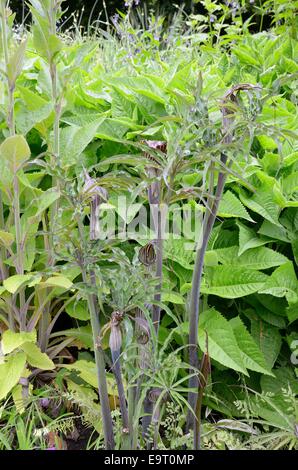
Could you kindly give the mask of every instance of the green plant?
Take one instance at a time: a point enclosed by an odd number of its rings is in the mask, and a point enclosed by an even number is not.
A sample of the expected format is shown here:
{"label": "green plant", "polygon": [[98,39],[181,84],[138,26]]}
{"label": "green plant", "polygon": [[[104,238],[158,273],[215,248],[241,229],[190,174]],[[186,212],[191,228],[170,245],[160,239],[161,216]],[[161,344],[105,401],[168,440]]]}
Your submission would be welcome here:
{"label": "green plant", "polygon": [[[28,448],[45,445],[31,441],[32,430],[26,421],[32,395],[46,384],[59,384],[59,393],[79,408],[86,422],[95,429],[88,446],[94,448],[153,449],[191,447],[223,447],[226,438],[228,448],[267,447],[272,429],[278,429],[274,447],[294,448],[296,417],[291,419],[295,395],[295,354],[298,293],[297,284],[297,45],[295,16],[286,12],[286,2],[266,2],[273,21],[270,30],[252,34],[252,17],[244,21],[248,2],[237,2],[238,8],[216,2],[203,2],[208,14],[205,18],[178,12],[171,23],[138,8],[113,18],[105,32],[97,21],[85,36],[79,26],[61,33],[56,23],[61,17],[61,1],[31,2],[33,26],[22,30],[27,40],[19,40],[7,2],[1,1],[1,90],[4,98],[0,110],[1,199],[0,204],[0,328],[1,336],[0,379],[10,374],[11,381],[0,380],[0,400],[18,398],[25,411],[20,417],[19,436],[11,440],[6,431],[0,438],[3,446]],[[253,13],[263,16],[264,10],[254,4]]]}

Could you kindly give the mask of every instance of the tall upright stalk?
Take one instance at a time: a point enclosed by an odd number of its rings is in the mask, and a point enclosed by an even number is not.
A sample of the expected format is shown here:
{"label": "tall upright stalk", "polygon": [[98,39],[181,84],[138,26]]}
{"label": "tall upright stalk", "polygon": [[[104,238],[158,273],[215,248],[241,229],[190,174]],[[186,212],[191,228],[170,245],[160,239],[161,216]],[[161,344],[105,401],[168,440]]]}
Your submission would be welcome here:
{"label": "tall upright stalk", "polygon": [[[7,74],[7,69],[9,58],[8,54],[7,31],[6,19],[5,10],[5,4],[4,0],[0,0],[0,5],[1,11],[0,9],[1,19],[1,34],[2,44],[4,55],[4,60],[6,72]],[[1,280],[3,281],[7,276],[7,268],[3,262],[6,257],[5,247],[1,246],[0,251],[0,264]],[[0,230],[5,230],[4,209],[1,189],[0,191]],[[8,94],[10,96],[9,91]]]}
{"label": "tall upright stalk", "polygon": [[[190,298],[189,317],[189,356],[190,372],[192,375],[189,380],[189,388],[197,390],[199,385],[198,375],[197,372],[199,368],[198,347],[199,307],[202,277],[203,273],[205,255],[207,248],[209,239],[216,219],[226,180],[227,172],[219,171],[216,190],[214,196],[210,193],[207,201],[205,214],[203,219],[202,232],[202,243],[197,251],[192,280],[192,286]],[[235,102],[237,92],[241,90],[248,90],[255,87],[249,84],[240,84],[234,86],[225,94],[222,104],[222,121],[223,143],[227,145],[232,142],[232,136],[231,126],[233,119],[233,115],[228,105],[229,102]],[[196,391],[189,391],[188,398],[188,403],[191,409],[195,411],[198,394]],[[194,428],[195,415],[188,412],[187,429]],[[226,154],[222,153],[220,159],[221,167],[230,166],[227,163],[228,158]]]}
{"label": "tall upright stalk", "polygon": [[[87,297],[88,307],[90,314],[94,351],[97,376],[98,385],[98,389],[101,407],[105,446],[106,450],[110,450],[114,449],[115,445],[112,420],[109,399],[107,385],[104,353],[100,343],[101,331],[98,312],[96,295],[92,293],[88,292]],[[83,249],[80,260],[78,260],[81,269],[83,281],[87,287],[93,285],[94,280],[89,272],[89,276],[86,269],[83,251],[84,251],[84,238],[85,240],[84,228],[79,216],[77,216],[77,219],[79,234],[83,247]]]}
{"label": "tall upright stalk", "polygon": [[[15,111],[14,113],[15,101],[14,96],[17,78],[22,68],[22,64],[25,51],[25,47],[22,47],[25,43],[19,45],[19,54],[16,61],[12,60],[14,66],[12,70],[11,60],[9,53],[8,32],[6,2],[1,0],[0,4],[2,43],[6,76],[8,102],[7,107],[7,124],[10,136],[15,136]],[[17,174],[17,169],[15,167],[13,181],[13,207],[15,231],[16,243],[16,261],[15,266],[17,274],[24,274],[24,267],[22,241],[22,235],[21,222],[19,181]],[[4,265],[3,261],[6,257],[5,248],[1,247],[1,271],[2,279],[6,278],[8,274],[7,269]],[[0,194],[0,229],[5,229],[4,210],[2,198],[2,194]],[[20,312],[22,312],[25,302],[25,298],[24,289],[19,292]],[[20,329],[25,331],[25,320],[20,313]]]}

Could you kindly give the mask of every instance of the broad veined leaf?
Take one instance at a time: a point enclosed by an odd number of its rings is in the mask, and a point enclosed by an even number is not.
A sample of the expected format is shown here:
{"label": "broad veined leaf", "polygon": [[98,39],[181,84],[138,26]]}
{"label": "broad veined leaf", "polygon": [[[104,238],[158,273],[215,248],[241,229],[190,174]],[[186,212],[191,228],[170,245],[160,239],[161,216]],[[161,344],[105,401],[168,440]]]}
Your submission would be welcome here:
{"label": "broad veined leaf", "polygon": [[259,348],[264,356],[269,369],[271,370],[273,367],[281,349],[282,339],[278,329],[260,319],[255,313],[250,315],[251,325],[251,334]]}
{"label": "broad veined leaf", "polygon": [[215,266],[206,268],[201,289],[201,293],[216,295],[225,298],[237,298],[257,292],[265,283],[268,278],[268,276],[260,272],[247,269],[242,267],[232,266]]}
{"label": "broad veined leaf", "polygon": [[126,132],[132,127],[135,128],[135,124],[119,119],[106,118],[99,126],[96,133],[96,137],[104,140],[108,140],[118,142],[116,141],[121,141]]}
{"label": "broad veined leaf", "polygon": [[162,292],[162,299],[161,297],[162,302],[170,302],[174,304],[178,304],[183,305],[185,304],[185,300],[183,296],[180,294],[176,292],[170,291],[166,292]]}
{"label": "broad veined leaf", "polygon": [[69,315],[74,318],[76,318],[80,320],[85,321],[89,320],[90,316],[87,303],[85,300],[73,300],[72,302],[67,305],[65,309],[68,315]]}
{"label": "broad veined leaf", "polygon": [[287,242],[291,242],[290,241],[286,228],[281,225],[276,225],[272,223],[265,219],[258,231],[258,233],[274,240],[275,239]]}
{"label": "broad veined leaf", "polygon": [[195,245],[193,241],[189,242],[184,239],[175,239],[171,237],[164,241],[164,258],[170,260],[174,261],[178,263],[186,269],[193,269],[194,249]]}
{"label": "broad veined leaf", "polygon": [[61,50],[62,46],[62,41],[58,36],[53,34],[49,34],[49,32],[46,20],[40,16],[35,14],[35,19],[38,19],[32,29],[33,31],[33,42],[37,52],[39,52],[49,63],[53,59],[56,54]]}
{"label": "broad veined leaf", "polygon": [[272,274],[266,281],[266,282],[258,291],[259,293],[268,294],[272,295],[276,297],[282,297],[286,296],[289,303],[294,303],[298,302],[298,283],[294,267],[292,262],[287,262],[275,270]]}
{"label": "broad veined leaf", "polygon": [[[91,325],[83,325],[85,326],[81,326],[78,328],[73,328],[57,332],[52,334],[53,337],[60,336],[64,335],[62,336],[70,337],[74,338],[74,343],[78,346],[76,347],[80,348],[84,347],[88,349],[93,350],[94,346],[93,343],[93,339]],[[103,349],[105,349],[104,346]],[[108,342],[107,345],[108,347]]]}
{"label": "broad veined leaf", "polygon": [[34,330],[30,332],[14,332],[10,330],[7,330],[3,332],[1,345],[2,343],[2,350],[4,355],[11,353],[11,352],[20,347],[24,344],[24,343],[29,342],[35,343],[37,339],[36,331]]}
{"label": "broad veined leaf", "polygon": [[238,254],[239,256],[243,254],[246,250],[253,248],[259,247],[271,242],[274,239],[267,237],[258,237],[253,229],[250,228],[245,225],[238,222],[237,224],[239,228],[239,247]]}
{"label": "broad veined leaf", "polygon": [[288,308],[286,310],[287,316],[290,323],[291,323],[297,320],[298,318],[298,302],[296,303],[290,304]]}
{"label": "broad veined leaf", "polygon": [[53,111],[53,107],[52,103],[48,103],[36,110],[30,110],[25,104],[19,103],[16,112],[16,128],[18,132],[25,135],[34,127],[39,128],[41,125],[41,123],[48,119]]}
{"label": "broad veined leaf", "polygon": [[279,266],[289,261],[285,256],[275,251],[265,247],[260,247],[249,249],[239,256],[238,253],[238,246],[233,246],[235,247],[231,247],[220,249],[214,250],[220,263],[224,265],[237,266],[242,266],[248,269],[257,270],[262,270],[267,269],[273,267]]}
{"label": "broad veined leaf", "polygon": [[234,334],[233,329],[229,322],[218,312],[213,309],[203,312],[202,312],[199,325],[199,345],[202,351],[205,351],[206,347],[206,332],[208,335],[208,348],[210,357],[225,366],[248,375]]}
{"label": "broad veined leaf", "polygon": [[1,244],[7,248],[11,246],[14,240],[14,235],[8,232],[0,230],[0,244]]}
{"label": "broad veined leaf", "polygon": [[44,282],[43,281],[43,286],[47,287],[48,286],[61,288],[66,289],[70,289],[73,285],[73,284],[67,277],[60,275],[56,275],[58,276],[53,276],[49,278]]}
{"label": "broad veined leaf", "polygon": [[287,196],[292,196],[293,193],[297,191],[298,191],[298,171],[292,173],[285,178],[284,179],[282,183],[283,189],[285,194],[289,195]]}
{"label": "broad veined leaf", "polygon": [[42,370],[52,370],[56,367],[52,360],[48,357],[46,353],[42,353],[40,349],[37,345],[32,342],[26,342],[21,345],[21,349],[26,353],[26,358],[29,364],[33,367],[35,367]]}
{"label": "broad veined leaf", "polygon": [[248,196],[246,192],[240,189],[239,195],[241,202],[247,207],[251,210],[263,216],[267,220],[272,223],[278,226],[280,225],[278,220],[280,212],[280,209],[273,199],[271,190],[269,191],[258,189],[252,196]]}
{"label": "broad veined leaf", "polygon": [[233,329],[236,340],[239,348],[241,352],[241,356],[244,364],[247,369],[253,370],[259,372],[263,374],[274,376],[267,366],[266,362],[262,353],[252,337],[239,317],[235,317],[229,322]]}
{"label": "broad veined leaf", "polygon": [[27,142],[25,138],[21,135],[15,135],[9,137],[2,142],[0,149],[0,155],[8,164],[12,172],[16,172],[19,167],[30,158],[31,152]]}
{"label": "broad veined leaf", "polygon": [[278,314],[278,315],[271,310],[266,308],[265,306],[261,304],[259,300],[260,296],[259,294],[255,294],[247,298],[247,303],[253,307],[250,309],[246,309],[242,312],[246,315],[246,312],[252,313],[256,313],[261,319],[270,324],[276,327],[281,328],[286,328],[286,316],[285,309]]}
{"label": "broad veined leaf", "polygon": [[16,50],[15,52],[9,60],[9,61],[7,65],[7,76],[11,87],[14,87],[16,81],[22,70],[26,49],[27,44],[27,40],[22,40],[18,45]]}
{"label": "broad veined leaf", "polygon": [[[65,368],[72,371],[76,371],[81,379],[82,379],[97,390],[98,388],[96,369],[96,366],[94,362],[83,360],[78,360],[73,364],[69,364],[65,365]],[[111,409],[115,409],[119,405],[118,392],[114,376],[113,374],[107,373],[106,376],[107,384],[107,388]],[[126,383],[124,383],[124,387],[126,390]],[[80,384],[80,391],[83,387]]]}
{"label": "broad veined leaf", "polygon": [[[96,366],[94,362],[83,360],[79,360],[72,364],[63,365],[66,369],[71,370],[77,371],[80,377],[86,382],[90,385],[97,389],[98,387],[96,368]],[[108,390],[109,394],[114,395],[113,384],[115,383],[113,378],[108,376],[107,379],[108,386]]]}
{"label": "broad veined leaf", "polygon": [[26,360],[26,355],[22,351],[18,353],[13,355],[8,356],[7,360],[2,364],[0,364],[0,400],[4,399],[7,395],[18,382],[23,372],[25,366]]}
{"label": "broad veined leaf", "polygon": [[69,126],[64,128],[60,131],[60,145],[61,149],[60,154],[61,161],[63,166],[70,166],[77,163],[79,157],[85,149],[94,138],[99,127],[104,121],[106,117],[101,117],[82,127],[73,126]]}
{"label": "broad veined leaf", "polygon": [[13,294],[17,292],[17,291],[20,287],[25,286],[32,287],[37,284],[41,281],[41,275],[31,273],[33,274],[15,275],[8,278],[3,281],[3,285],[7,291]]}
{"label": "broad veined leaf", "polygon": [[250,216],[248,212],[244,206],[240,201],[236,195],[230,191],[226,191],[224,194],[222,199],[219,205],[218,215],[221,217],[237,217],[245,219],[251,222],[255,222]]}
{"label": "broad veined leaf", "polygon": [[37,210],[33,217],[40,217],[44,211],[50,207],[60,196],[60,192],[52,188],[48,190],[43,192],[34,202],[34,203],[37,208]]}
{"label": "broad veined leaf", "polygon": [[266,393],[270,393],[281,394],[282,392],[282,388],[287,389],[290,385],[290,387],[295,394],[298,394],[298,382],[293,370],[289,367],[284,366],[274,370],[275,378],[276,379],[269,377],[261,376],[261,383],[262,391]]}

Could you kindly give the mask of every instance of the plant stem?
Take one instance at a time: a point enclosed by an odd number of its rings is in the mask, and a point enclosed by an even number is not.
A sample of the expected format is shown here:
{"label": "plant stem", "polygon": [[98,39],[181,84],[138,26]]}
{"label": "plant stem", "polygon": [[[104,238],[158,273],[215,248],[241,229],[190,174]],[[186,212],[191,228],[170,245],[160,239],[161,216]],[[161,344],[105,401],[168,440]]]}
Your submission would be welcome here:
{"label": "plant stem", "polygon": [[118,391],[118,395],[120,404],[120,409],[121,413],[124,432],[127,432],[129,428],[129,422],[128,413],[125,395],[124,387],[122,377],[120,359],[120,350],[115,351],[111,350],[112,360],[113,361],[112,368],[116,381]]}
{"label": "plant stem", "polygon": [[[104,353],[100,343],[101,331],[97,306],[97,300],[95,294],[89,293],[87,295],[87,299],[91,322],[93,341],[96,367],[97,373],[98,389],[102,413],[104,437],[106,450],[113,450],[115,446],[113,427],[107,385]],[[88,277],[83,256],[79,263],[82,273],[83,281],[86,286],[94,285],[95,281],[95,276],[94,272],[90,272],[90,281]],[[78,214],[77,219],[79,233],[82,244],[84,245],[84,228],[79,216]]]}
{"label": "plant stem", "polygon": [[[197,252],[192,281],[192,285],[190,301],[190,313],[189,336],[189,363],[191,367],[190,373],[195,373],[199,366],[197,344],[199,317],[199,305],[201,284],[203,271],[205,254],[207,249],[209,239],[215,222],[219,204],[221,199],[227,174],[220,173],[218,177],[217,187],[214,201],[210,209],[207,207],[203,223],[203,238],[201,247]],[[195,408],[197,393],[190,391],[188,395],[188,401],[193,410]],[[198,388],[198,377],[195,375],[189,378],[189,388]],[[189,412],[188,427],[193,427],[194,416]],[[226,155],[221,155],[221,161],[224,165],[227,159]]]}
{"label": "plant stem", "polygon": [[[211,205],[211,210],[208,202],[203,222],[203,238],[201,247],[197,251],[192,281],[192,286],[190,302],[189,323],[189,356],[190,372],[195,374],[198,369],[199,364],[198,355],[198,339],[199,313],[199,305],[201,285],[205,255],[207,249],[208,243],[217,214],[220,201],[221,200],[227,175],[226,172],[221,171],[218,176],[217,185],[214,199]],[[249,84],[240,84],[230,88],[223,98],[222,117],[223,144],[230,144],[232,140],[231,123],[233,119],[233,115],[227,105],[228,101],[236,102],[236,93],[242,89],[246,90],[254,87]],[[188,396],[188,402],[192,410],[195,410],[197,398],[197,392],[193,391],[189,391]],[[197,389],[199,385],[197,374],[189,378],[189,388]],[[195,416],[189,411],[187,422],[187,429],[193,428]],[[220,163],[224,169],[227,165],[227,155],[221,152]],[[213,175],[212,177],[212,186],[213,184]]]}
{"label": "plant stem", "polygon": [[[161,208],[159,203],[158,207],[158,211],[157,226],[156,230],[157,234],[156,257],[156,277],[158,280],[158,284],[156,287],[156,292],[154,298],[155,302],[161,302],[162,277],[163,257],[163,250],[162,227],[162,213]],[[160,312],[161,310],[159,305],[153,304],[153,314],[152,318],[156,333],[158,335],[159,326],[160,322]]]}
{"label": "plant stem", "polygon": [[[105,364],[104,354],[102,348],[99,343],[100,333],[101,333],[94,294],[88,294],[88,305],[90,313],[92,331],[96,366],[97,372],[98,388],[102,413],[105,444],[106,450],[113,450],[115,445],[114,441],[113,425],[110,408],[107,386]],[[82,268],[83,281],[87,284],[89,284],[86,271]]]}

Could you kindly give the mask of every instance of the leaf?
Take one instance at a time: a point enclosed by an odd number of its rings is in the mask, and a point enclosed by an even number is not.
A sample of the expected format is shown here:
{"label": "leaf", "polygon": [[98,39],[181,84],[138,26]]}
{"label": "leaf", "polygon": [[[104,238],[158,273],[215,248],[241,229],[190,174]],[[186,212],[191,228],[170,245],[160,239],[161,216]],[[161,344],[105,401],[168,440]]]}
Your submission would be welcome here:
{"label": "leaf", "polygon": [[61,275],[57,275],[49,278],[43,283],[44,286],[48,286],[55,287],[63,288],[68,290],[69,289],[73,286],[73,283],[66,277]]}
{"label": "leaf", "polygon": [[73,328],[57,332],[52,335],[57,336],[61,336],[63,335],[67,337],[72,337],[80,343],[80,347],[82,347],[82,345],[87,348],[91,350],[93,350],[94,349],[92,332],[91,325],[83,325],[85,326],[81,326],[78,328]]}
{"label": "leaf", "polygon": [[25,138],[21,135],[15,135],[9,137],[2,142],[0,149],[0,156],[7,161],[12,172],[16,172],[19,167],[26,161],[30,158],[31,152],[27,142]]}
{"label": "leaf", "polygon": [[10,330],[5,330],[2,336],[2,351],[4,355],[11,353],[11,352],[20,347],[25,343],[27,342],[31,342],[35,343],[37,339],[37,335],[35,330],[34,330],[30,332],[14,332]]}
{"label": "leaf", "polygon": [[243,254],[246,250],[264,245],[271,242],[273,240],[272,239],[264,237],[258,237],[253,229],[250,228],[238,222],[237,224],[239,228],[239,249],[238,254],[239,256]]}
{"label": "leaf", "polygon": [[179,239],[175,239],[171,237],[164,241],[164,258],[170,260],[174,261],[178,263],[186,269],[193,269],[194,249],[195,245],[194,242],[189,242],[183,238]]}
{"label": "leaf", "polygon": [[220,201],[218,213],[219,217],[237,217],[245,219],[251,222],[254,222],[247,211],[243,205],[235,195],[230,191],[226,191],[223,196],[222,200]]}
{"label": "leaf", "polygon": [[[63,367],[69,370],[73,370],[78,372],[79,377],[81,378],[90,385],[98,390],[98,385],[96,367],[95,363],[93,361],[79,360],[72,364],[64,364]],[[113,375],[107,374],[107,386],[109,395],[118,396],[117,389],[115,386],[115,381]]]}
{"label": "leaf", "polygon": [[298,302],[290,305],[286,310],[287,316],[290,323],[291,323],[297,320],[298,318]]}
{"label": "leaf", "polygon": [[9,248],[12,244],[14,240],[14,236],[11,233],[0,230],[0,243],[7,248]]}
{"label": "leaf", "polygon": [[278,220],[280,211],[280,209],[276,203],[273,199],[271,190],[269,191],[258,189],[252,196],[248,196],[243,190],[240,190],[239,196],[243,204],[251,210],[263,216],[267,220],[273,224],[278,226],[280,225]]}
{"label": "leaf", "polygon": [[51,370],[55,369],[55,365],[52,360],[48,357],[46,353],[42,353],[40,349],[37,345],[32,342],[27,342],[23,344],[22,344],[21,348],[26,354],[27,360],[29,364],[33,367],[35,367],[42,370]]}
{"label": "leaf", "polygon": [[232,326],[237,343],[239,348],[241,352],[241,356],[244,364],[246,368],[264,374],[274,376],[267,366],[266,362],[262,353],[242,322],[239,316],[234,318],[229,322]]}
{"label": "leaf", "polygon": [[255,271],[240,267],[228,266],[215,266],[205,268],[205,274],[201,288],[201,293],[216,295],[225,298],[238,298],[258,291],[264,284],[268,278],[265,274]]}
{"label": "leaf", "polygon": [[10,87],[14,87],[16,81],[22,70],[26,49],[27,44],[27,40],[22,40],[17,47],[16,51],[10,59],[8,64],[7,65],[7,76],[9,81]]}
{"label": "leaf", "polygon": [[88,308],[87,302],[83,300],[78,301],[74,300],[66,306],[65,310],[66,310],[67,314],[74,318],[84,321],[85,321],[89,320],[90,316]]}
{"label": "leaf", "polygon": [[162,292],[162,296],[161,301],[164,302],[170,302],[174,304],[184,305],[185,304],[185,300],[183,296],[180,294],[176,292],[170,291],[166,292]]}
{"label": "leaf", "polygon": [[201,313],[199,328],[199,345],[201,350],[205,352],[206,332],[208,335],[208,349],[210,357],[225,366],[248,375],[241,356],[241,352],[239,348],[232,328],[230,324],[220,313],[213,309]]}
{"label": "leaf", "polygon": [[258,231],[259,235],[260,234],[270,238],[280,240],[285,242],[289,242],[290,241],[286,230],[282,225],[277,226],[277,225],[272,223],[265,219]]}
{"label": "leaf", "polygon": [[238,253],[238,246],[233,246],[235,247],[231,247],[220,249],[214,250],[220,263],[224,265],[237,266],[242,266],[248,269],[257,270],[264,270],[273,267],[279,266],[290,261],[285,256],[275,251],[265,247],[261,247],[253,248],[248,250],[244,253],[240,255]]}
{"label": "leaf", "polygon": [[8,357],[4,364],[0,364],[0,400],[4,399],[7,395],[13,388],[18,382],[23,372],[25,366],[26,360],[26,356],[23,352],[19,352],[19,353],[9,356]]}
{"label": "leaf", "polygon": [[298,283],[294,267],[292,262],[287,262],[275,270],[272,274],[267,280],[265,284],[258,290],[259,293],[268,294],[272,295],[276,297],[282,297],[286,296],[287,300],[291,303],[295,303],[298,302]]}
{"label": "leaf", "polygon": [[73,164],[77,163],[79,157],[92,140],[93,140],[100,125],[105,119],[105,117],[101,117],[82,127],[73,126],[69,126],[61,129],[60,134],[60,148],[61,146],[60,156],[63,167],[74,165]]}
{"label": "leaf", "polygon": [[79,360],[72,364],[63,365],[66,369],[73,370],[77,371],[82,379],[90,385],[97,389],[98,386],[96,368],[96,366],[94,362],[83,360]]}
{"label": "leaf", "polygon": [[264,393],[268,393],[281,394],[283,389],[281,388],[288,389],[289,385],[294,394],[298,394],[298,382],[295,376],[293,369],[289,367],[284,366],[274,370],[275,379],[267,376],[261,376],[261,388]]}
{"label": "leaf", "polygon": [[34,213],[34,217],[38,217],[47,209],[57,200],[58,200],[60,196],[60,192],[59,192],[52,188],[48,189],[50,190],[45,191],[36,199],[34,203],[37,208],[37,210],[35,214]]}
{"label": "leaf", "polygon": [[49,33],[47,22],[39,16],[38,18],[36,14],[34,16],[36,20],[35,24],[32,29],[33,33],[33,41],[36,51],[40,53],[48,62],[51,62],[55,55],[61,50],[62,46],[62,42],[58,36]]}
{"label": "leaf", "polygon": [[27,274],[23,274],[25,275],[15,275],[8,278],[3,281],[3,285],[7,291],[13,294],[15,294],[18,290],[20,288],[25,285],[29,287],[32,287],[40,282],[41,278],[41,275]]}
{"label": "leaf", "polygon": [[251,324],[251,334],[263,354],[269,369],[271,370],[273,367],[281,349],[282,339],[278,329],[268,324],[259,318],[255,315],[250,316]]}

